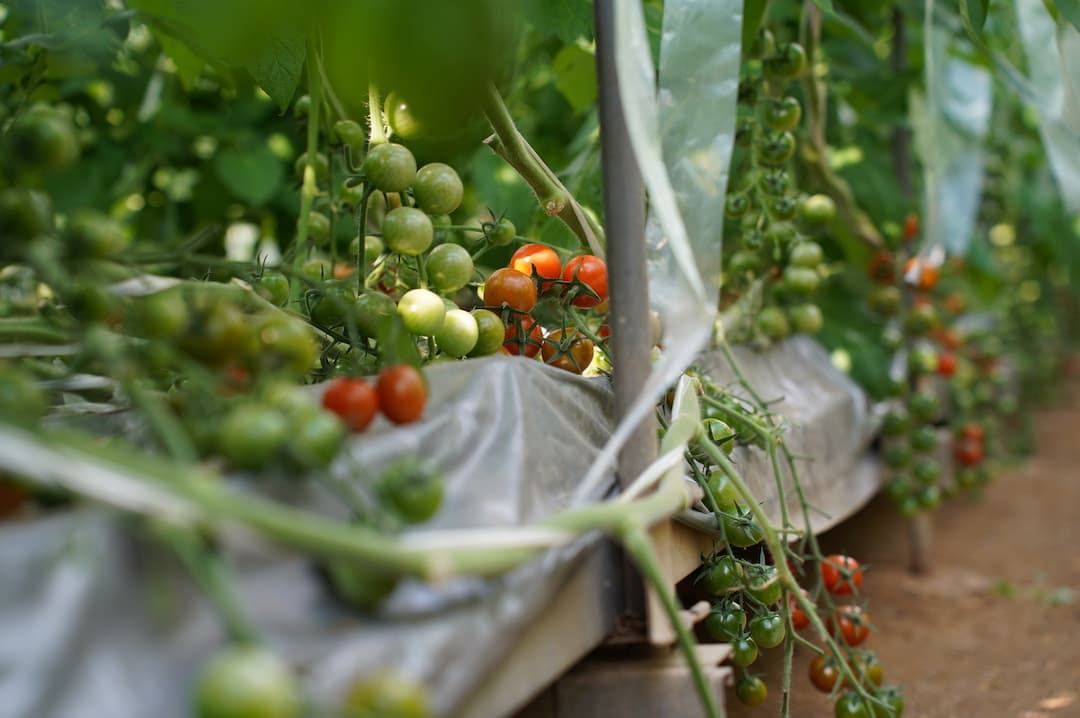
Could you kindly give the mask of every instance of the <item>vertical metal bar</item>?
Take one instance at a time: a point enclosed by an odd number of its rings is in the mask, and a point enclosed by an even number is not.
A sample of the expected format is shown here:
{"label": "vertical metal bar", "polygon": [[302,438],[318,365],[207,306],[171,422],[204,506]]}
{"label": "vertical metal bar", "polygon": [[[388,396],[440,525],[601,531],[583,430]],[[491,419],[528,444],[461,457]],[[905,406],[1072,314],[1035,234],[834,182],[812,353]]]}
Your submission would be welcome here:
{"label": "vertical metal bar", "polygon": [[[594,7],[604,208],[607,241],[607,262],[610,286],[610,319],[616,412],[616,418],[621,421],[649,375],[651,348],[646,266],[644,185],[632,149],[623,113],[615,66],[615,24],[616,0],[596,0]],[[621,486],[632,480],[657,456],[656,419],[651,415],[638,426],[619,455],[617,472]]]}

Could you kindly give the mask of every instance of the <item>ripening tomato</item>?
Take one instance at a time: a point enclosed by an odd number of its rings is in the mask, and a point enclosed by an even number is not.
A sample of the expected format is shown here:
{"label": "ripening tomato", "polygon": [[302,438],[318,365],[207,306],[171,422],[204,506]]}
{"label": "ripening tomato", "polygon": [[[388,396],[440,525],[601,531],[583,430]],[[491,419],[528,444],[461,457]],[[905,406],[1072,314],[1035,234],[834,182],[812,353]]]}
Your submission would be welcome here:
{"label": "ripening tomato", "polygon": [[543,331],[541,326],[530,317],[522,317],[508,324],[504,337],[503,348],[511,355],[523,355],[530,358],[534,357],[540,350],[543,343]]}
{"label": "ripening tomato", "polygon": [[851,557],[839,554],[833,554],[826,557],[820,567],[822,577],[826,590],[835,595],[847,595],[860,588],[863,581],[863,572],[858,561]]}
{"label": "ripening tomato", "polygon": [[982,443],[985,435],[983,426],[976,422],[968,422],[961,427],[958,433],[961,438],[980,443]]}
{"label": "ripening tomato", "polygon": [[944,297],[943,304],[947,312],[953,315],[957,315],[961,313],[966,309],[967,303],[965,299],[962,295],[956,293],[952,293]]}
{"label": "ripening tomato", "polygon": [[903,229],[903,236],[905,240],[909,240],[918,235],[920,228],[919,217],[914,213],[909,213],[905,218]]}
{"label": "ripening tomato", "polygon": [[912,257],[905,263],[904,270],[905,279],[919,289],[925,291],[930,291],[937,285],[939,277],[939,271],[937,267],[931,265],[923,259],[916,257]]}
{"label": "ripening tomato", "polygon": [[595,348],[593,342],[573,329],[566,331],[560,329],[550,332],[544,340],[541,352],[545,363],[572,373],[581,374],[589,365],[592,361]]}
{"label": "ripening tomato", "polygon": [[506,306],[519,312],[529,312],[535,307],[537,300],[537,288],[530,276],[510,267],[496,270],[490,275],[484,285],[483,299],[486,306],[499,307]]}
{"label": "ripening tomato", "polygon": [[941,376],[950,377],[955,373],[957,364],[957,358],[955,354],[949,350],[939,355],[937,365],[937,371]]}
{"label": "ripening tomato", "polygon": [[829,622],[829,630],[835,635],[841,636],[848,645],[853,647],[862,643],[870,635],[869,617],[860,606],[847,605],[838,607],[834,615]]}
{"label": "ripening tomato", "polygon": [[812,684],[819,690],[824,693],[830,693],[835,686],[839,678],[839,674],[832,662],[821,655],[817,655],[812,661],[809,668],[809,677]]}
{"label": "ripening tomato", "polygon": [[891,252],[882,249],[873,256],[867,266],[867,272],[870,278],[875,282],[882,284],[892,284],[895,280],[895,259]]}
{"label": "ripening tomato", "polygon": [[379,409],[377,390],[362,378],[341,377],[330,382],[323,396],[323,406],[341,419],[352,432],[362,432],[371,423]]}
{"label": "ripening tomato", "polygon": [[[509,263],[509,267],[532,277],[535,269],[535,275],[543,278],[556,279],[560,278],[562,271],[562,264],[557,253],[546,245],[534,243],[524,245],[514,252]],[[541,292],[547,292],[552,286],[553,282],[542,282],[541,287]]]}
{"label": "ripening tomato", "polygon": [[422,415],[427,398],[427,390],[423,377],[417,369],[408,365],[396,365],[384,369],[378,376],[377,385],[378,403],[384,415],[391,421],[397,424],[404,424],[418,420]]}
{"label": "ripening tomato", "polygon": [[[802,630],[810,625],[810,619],[800,606],[794,596],[789,595],[790,612],[792,627],[796,630]],[[804,589],[800,589],[804,597],[809,598],[808,592]]]}
{"label": "ripening tomato", "polygon": [[608,298],[608,280],[606,264],[601,258],[591,255],[583,255],[572,259],[564,267],[562,277],[564,281],[576,281],[588,288],[577,295],[573,301],[574,306],[583,307],[595,307]]}

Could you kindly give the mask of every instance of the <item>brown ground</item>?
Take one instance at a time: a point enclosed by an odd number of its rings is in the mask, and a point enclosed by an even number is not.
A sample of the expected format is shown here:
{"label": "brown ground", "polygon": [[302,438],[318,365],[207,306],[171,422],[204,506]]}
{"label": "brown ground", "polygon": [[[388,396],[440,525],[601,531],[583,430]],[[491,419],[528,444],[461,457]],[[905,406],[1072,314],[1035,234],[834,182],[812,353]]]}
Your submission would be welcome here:
{"label": "brown ground", "polygon": [[[1080,391],[1073,391],[1067,406],[1042,412],[1037,419],[1040,452],[1028,462],[996,478],[980,501],[952,500],[934,515],[933,569],[928,577],[916,578],[908,574],[908,530],[887,500],[881,497],[857,516],[822,537],[824,549],[849,552],[871,567],[864,586],[874,624],[880,629],[865,644],[876,651],[885,667],[886,682],[903,685],[907,718],[1080,718]],[[828,718],[834,714],[828,699],[813,688],[805,677],[810,653],[799,650],[794,671],[792,713],[795,718]],[[754,667],[765,672],[770,691],[769,704],[752,710],[738,705],[729,691],[729,711],[739,718],[779,716],[780,654],[774,649]]]}

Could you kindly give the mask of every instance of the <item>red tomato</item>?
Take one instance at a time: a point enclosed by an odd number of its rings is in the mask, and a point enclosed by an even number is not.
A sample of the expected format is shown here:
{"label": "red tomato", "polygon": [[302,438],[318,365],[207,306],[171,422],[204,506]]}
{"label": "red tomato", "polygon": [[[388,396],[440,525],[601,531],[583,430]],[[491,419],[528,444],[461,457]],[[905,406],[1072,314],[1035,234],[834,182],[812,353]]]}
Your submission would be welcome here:
{"label": "red tomato", "polygon": [[829,629],[834,635],[839,634],[849,646],[856,646],[862,643],[870,634],[869,623],[870,619],[868,614],[864,613],[860,606],[839,606],[829,624]]}
{"label": "red tomato", "polygon": [[903,230],[903,236],[906,241],[912,239],[919,234],[920,228],[920,224],[918,215],[914,213],[909,213],[905,218]]}
{"label": "red tomato", "polygon": [[347,277],[355,271],[356,267],[352,265],[344,263],[336,263],[333,268],[333,275],[335,279],[343,279]]}
{"label": "red tomato", "polygon": [[812,660],[809,669],[809,675],[811,683],[819,690],[824,693],[831,693],[839,678],[839,674],[835,666],[823,656],[819,655]]}
{"label": "red tomato", "polygon": [[826,590],[835,595],[846,595],[861,587],[863,579],[863,572],[858,561],[851,557],[838,554],[826,556],[820,567],[822,577]]}
{"label": "red tomato", "polygon": [[882,249],[873,256],[867,266],[867,272],[870,278],[875,282],[883,284],[892,284],[895,280],[895,259],[891,252]]}
{"label": "red tomato", "polygon": [[530,316],[510,321],[505,334],[503,348],[511,355],[523,355],[530,358],[535,356],[539,352],[543,342],[543,329]]}
{"label": "red tomato", "polygon": [[954,315],[962,313],[966,308],[967,303],[963,296],[953,293],[946,296],[943,302],[946,311]]}
{"label": "red tomato", "polygon": [[957,359],[955,354],[949,350],[939,355],[937,370],[940,375],[947,377],[952,376],[955,372],[957,364]]}
{"label": "red tomato", "polygon": [[572,329],[565,332],[561,329],[550,332],[544,340],[541,351],[543,359],[546,363],[572,373],[581,374],[592,362],[595,347],[593,342]]}
{"label": "red tomato", "polygon": [[939,277],[939,272],[938,268],[927,263],[923,260],[916,257],[912,257],[905,263],[904,272],[905,277],[914,274],[915,276],[914,280],[908,280],[919,289],[925,291],[930,291],[937,285]]}
{"label": "red tomato", "polygon": [[[796,630],[802,630],[810,625],[810,620],[806,614],[799,605],[794,596],[789,595],[790,611],[792,627]],[[808,598],[809,594],[805,589],[801,589],[803,596]]]}
{"label": "red tomato", "polygon": [[[544,278],[558,279],[562,272],[562,264],[556,252],[551,248],[541,244],[531,243],[520,247],[512,256],[508,266],[529,276],[533,276],[534,272],[538,276]],[[553,282],[542,282],[540,291],[545,292],[551,288]]]}
{"label": "red tomato", "polygon": [[329,384],[323,396],[323,406],[338,416],[352,432],[361,432],[371,423],[379,409],[379,398],[376,389],[363,379],[346,377],[342,377],[334,380]]}
{"label": "red tomato", "polygon": [[585,285],[597,295],[595,297],[585,291],[578,295],[573,301],[574,306],[585,307],[595,307],[608,298],[608,281],[606,265],[602,259],[592,255],[584,255],[571,259],[564,268],[562,277],[565,282],[575,280]]}
{"label": "red tomato", "polygon": [[983,460],[984,456],[983,447],[981,442],[968,439],[962,439],[954,446],[954,455],[958,463],[964,466],[974,466],[980,464]]}
{"label": "red tomato", "polygon": [[379,375],[377,383],[378,404],[385,416],[391,421],[398,424],[410,423],[420,418],[423,412],[427,397],[427,389],[422,376],[418,370],[408,365],[396,365],[384,369]]}
{"label": "red tomato", "polygon": [[537,300],[537,287],[530,276],[512,268],[502,268],[493,272],[488,278],[484,285],[483,299],[486,306],[500,308],[505,305],[519,312],[527,313],[535,307]]}

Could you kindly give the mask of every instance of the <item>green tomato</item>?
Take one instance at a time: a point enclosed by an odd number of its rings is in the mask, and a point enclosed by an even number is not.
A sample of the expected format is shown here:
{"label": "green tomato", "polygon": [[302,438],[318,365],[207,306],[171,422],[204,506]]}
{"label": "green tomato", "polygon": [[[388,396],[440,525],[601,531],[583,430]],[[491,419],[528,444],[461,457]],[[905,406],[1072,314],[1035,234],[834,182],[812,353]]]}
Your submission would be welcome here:
{"label": "green tomato", "polygon": [[733,513],[741,497],[737,488],[722,471],[713,471],[706,480],[707,485],[720,511],[724,513]]}
{"label": "green tomato", "polygon": [[762,118],[766,127],[776,132],[786,132],[795,128],[801,119],[801,105],[796,97],[786,96],[782,98],[771,98],[767,100],[762,114]]}
{"label": "green tomato", "polygon": [[940,403],[938,397],[933,393],[926,391],[920,391],[913,395],[908,402],[908,409],[911,415],[921,420],[928,421],[934,419],[940,411]]}
{"label": "green tomato", "polygon": [[401,254],[415,256],[425,252],[431,245],[434,238],[434,230],[430,218],[419,209],[407,207],[400,207],[389,211],[383,221],[383,239],[392,251]]}
{"label": "green tomato", "polygon": [[786,629],[782,616],[776,612],[757,616],[750,621],[750,636],[760,646],[764,648],[772,648],[782,643],[786,635]]}
{"label": "green tomato", "polygon": [[891,480],[886,486],[886,493],[894,502],[899,502],[911,495],[912,489],[911,483],[906,479],[898,477]]}
{"label": "green tomato", "polygon": [[878,693],[877,697],[884,701],[887,707],[883,707],[873,703],[871,707],[873,718],[902,718],[904,709],[904,702],[902,697],[898,691],[894,689],[887,689]]}
{"label": "green tomato", "polygon": [[789,258],[790,264],[799,267],[803,267],[813,269],[819,266],[823,259],[823,251],[820,245],[812,241],[804,241],[796,244],[792,247]]}
{"label": "green tomato", "polygon": [[191,318],[187,304],[182,293],[177,289],[167,289],[144,296],[136,301],[134,312],[139,335],[150,338],[171,339],[185,333],[190,326]]}
{"label": "green tomato", "polygon": [[318,296],[313,298],[310,313],[312,321],[322,327],[334,327],[344,325],[351,309],[357,298],[353,284],[340,281],[328,281],[320,288]]}
{"label": "green tomato", "polygon": [[732,648],[731,661],[734,665],[742,667],[747,667],[755,662],[758,656],[758,647],[753,638],[747,637],[740,637],[733,641],[731,645]]}
{"label": "green tomato", "polygon": [[769,133],[762,137],[757,148],[757,156],[759,163],[767,166],[778,167],[786,163],[793,156],[796,146],[796,140],[790,132],[780,132],[778,133]]}
{"label": "green tomato", "polygon": [[912,452],[909,446],[901,444],[897,444],[887,448],[884,455],[884,459],[887,466],[894,469],[900,469],[908,467],[911,463],[913,457]]}
{"label": "green tomato", "polygon": [[437,246],[429,253],[426,264],[428,281],[438,292],[449,293],[456,292],[468,284],[473,277],[474,269],[473,259],[467,250],[460,245],[447,243]]}
{"label": "green tomato", "polygon": [[372,338],[378,338],[388,326],[393,316],[399,311],[392,298],[378,291],[369,290],[360,295],[354,304],[354,315],[358,331],[365,336]]}
{"label": "green tomato", "polygon": [[366,134],[363,127],[358,123],[352,120],[339,120],[333,124],[333,133],[341,144],[348,146],[355,155],[362,151],[366,142]]}
{"label": "green tomato", "polygon": [[718,609],[714,608],[703,621],[703,627],[707,635],[715,640],[724,641],[732,641],[741,635],[747,623],[747,615],[737,603],[731,603]]}
{"label": "green tomato", "polygon": [[234,646],[226,649],[216,655],[200,669],[195,689],[196,718],[300,718],[299,688],[291,670],[275,655],[261,648],[246,646]]}
{"label": "green tomato", "polygon": [[412,186],[417,176],[417,168],[415,158],[407,148],[399,144],[387,143],[371,147],[363,165],[363,171],[370,183],[382,192],[402,192]]}
{"label": "green tomato", "polygon": [[301,273],[303,277],[315,281],[320,281],[332,277],[332,264],[327,258],[319,256],[314,256],[304,262],[301,268]]}
{"label": "green tomato", "polygon": [[913,430],[910,439],[911,445],[914,450],[923,453],[931,451],[937,446],[938,442],[937,431],[931,426],[922,425]]}
{"label": "green tomato", "polygon": [[747,570],[747,584],[746,593],[763,604],[769,606],[776,604],[783,595],[783,584],[778,580],[776,566],[757,564],[750,566]]}
{"label": "green tomato", "polygon": [[279,271],[267,270],[259,278],[254,285],[258,294],[276,306],[283,307],[288,303],[290,296],[290,283],[287,277]]}
{"label": "green tomato", "polygon": [[720,419],[712,418],[708,418],[703,421],[703,433],[726,454],[731,454],[735,446],[735,431],[726,423]]}
{"label": "green tomato", "polygon": [[769,195],[776,197],[781,197],[785,195],[790,187],[790,176],[785,169],[778,168],[766,168],[761,174],[758,180],[758,184],[762,191]]}
{"label": "green tomato", "polygon": [[392,674],[383,674],[351,687],[345,699],[345,718],[432,718],[433,714],[429,706],[425,691],[421,685]]}
{"label": "green tomato", "polygon": [[[331,586],[334,595],[351,607],[364,611],[371,611],[394,591],[400,580],[397,575],[373,570],[368,565],[349,560],[331,560],[318,565],[319,569],[324,573]],[[358,718],[369,718],[366,713]]]}
{"label": "green tomato", "polygon": [[311,470],[322,469],[328,466],[339,452],[347,434],[347,426],[335,415],[327,411],[317,410],[312,413],[293,415],[289,432],[288,447],[290,454],[300,467]]}
{"label": "green tomato", "polygon": [[899,311],[902,299],[901,291],[898,287],[891,285],[876,285],[871,289],[867,299],[869,305],[872,310],[884,316],[893,316]]}
{"label": "green tomato", "polygon": [[792,42],[779,47],[776,53],[764,59],[763,65],[766,76],[772,79],[787,80],[794,78],[801,74],[806,66],[807,60],[806,53],[803,47],[797,43]]}
{"label": "green tomato", "polygon": [[872,718],[871,711],[861,697],[855,691],[848,691],[839,697],[834,707],[834,716],[837,718]]}
{"label": "green tomato", "polygon": [[805,303],[788,308],[788,314],[790,318],[792,326],[795,332],[813,335],[818,333],[821,329],[824,323],[824,317],[819,307],[815,304]]}
{"label": "green tomato", "polygon": [[490,242],[494,245],[499,246],[503,246],[508,245],[513,242],[516,237],[516,228],[513,222],[506,218],[501,218],[495,224],[489,235]]}
{"label": "green tomato", "polygon": [[777,222],[785,222],[793,219],[799,206],[798,201],[792,197],[778,197],[770,200],[769,205],[769,213],[771,218]]}
{"label": "green tomato", "polygon": [[895,437],[905,435],[911,428],[911,416],[904,407],[896,407],[888,412],[883,421],[882,430],[885,436]]}
{"label": "green tomato", "polygon": [[479,340],[479,331],[478,324],[474,316],[469,312],[457,308],[446,311],[444,321],[440,329],[435,332],[435,340],[440,350],[445,354],[457,357],[463,357],[473,350]]}
{"label": "green tomato", "polygon": [[916,463],[913,469],[913,476],[919,483],[926,484],[936,484],[941,477],[941,466],[935,459],[929,458],[925,458]]}
{"label": "green tomato", "polygon": [[744,674],[740,679],[736,687],[736,697],[744,704],[752,707],[757,706],[765,702],[768,693],[766,684],[759,677]]}
{"label": "green tomato", "polygon": [[730,220],[739,220],[746,216],[751,206],[749,199],[744,194],[732,194],[727,197],[725,201],[725,219]]}
{"label": "green tomato", "polygon": [[311,100],[310,96],[305,94],[298,97],[294,104],[293,109],[294,115],[299,118],[307,117],[309,115],[311,106]]}
{"label": "green tomato", "polygon": [[[363,258],[366,264],[371,264],[382,254],[385,249],[383,242],[379,237],[372,235],[368,235],[363,238]],[[360,251],[361,241],[359,237],[355,237],[350,241],[349,252],[350,257],[357,257]]]}
{"label": "green tomato", "polygon": [[460,206],[464,192],[462,181],[455,170],[448,165],[441,163],[432,163],[424,166],[417,172],[412,191],[421,210],[431,215],[448,215]]}
{"label": "green tomato", "polygon": [[39,236],[50,234],[53,230],[53,209],[51,199],[47,194],[22,188],[8,188],[0,191],[0,238],[4,239],[0,245],[0,256],[6,256],[9,250],[8,243],[13,240],[29,241]]}
{"label": "green tomato", "polygon": [[74,163],[79,154],[79,146],[75,128],[68,117],[46,106],[35,106],[18,118],[10,129],[11,153],[16,160],[30,166],[50,172],[60,171]]}
{"label": "green tomato", "polygon": [[816,270],[798,266],[789,266],[784,269],[782,282],[784,286],[788,291],[798,294],[809,294],[814,292],[818,288],[820,281],[820,276]]}
{"label": "green tomato", "polygon": [[760,259],[757,253],[749,250],[739,249],[730,256],[728,268],[731,273],[739,275],[747,273],[754,273],[760,269]]}
{"label": "green tomato", "polygon": [[784,222],[772,222],[765,231],[765,240],[775,246],[784,247],[788,246],[795,240],[797,235],[795,229],[791,224]]}
{"label": "green tomato", "polygon": [[414,289],[405,293],[398,302],[397,310],[402,319],[406,329],[413,334],[421,336],[430,336],[436,334],[442,327],[447,313],[443,299],[433,292],[426,289]]}
{"label": "green tomato", "polygon": [[81,209],[72,214],[68,221],[66,232],[68,241],[74,253],[88,257],[106,259],[120,255],[130,245],[130,238],[121,224],[103,213],[92,209]]}
{"label": "green tomato", "polygon": [[774,340],[780,340],[786,337],[790,334],[790,325],[786,316],[782,309],[775,307],[765,307],[759,314],[757,320],[757,328],[767,337]]}
{"label": "green tomato", "polygon": [[725,515],[721,517],[721,525],[729,543],[734,546],[741,548],[746,548],[757,544],[764,538],[764,532],[753,520],[752,514],[747,511],[734,516]]}
{"label": "green tomato", "polygon": [[20,369],[0,363],[0,418],[22,426],[32,426],[38,421],[48,408],[45,396],[34,380]]}
{"label": "green tomato", "polygon": [[700,577],[701,586],[708,594],[718,597],[731,592],[740,590],[743,585],[743,567],[729,555],[723,555],[704,565]]}
{"label": "green tomato", "polygon": [[222,423],[218,437],[220,452],[232,466],[242,469],[258,469],[268,465],[285,443],[288,437],[289,423],[283,414],[273,409],[256,404],[242,404],[229,412]]}
{"label": "green tomato", "polygon": [[64,292],[64,301],[67,309],[75,319],[84,322],[103,322],[111,316],[117,305],[117,298],[105,288],[94,282],[78,281]]}
{"label": "green tomato", "polygon": [[502,346],[505,339],[506,328],[501,319],[497,314],[489,310],[480,308],[472,310],[472,314],[478,326],[478,338],[476,344],[468,356],[485,356],[495,354]]}
{"label": "green tomato", "polygon": [[272,313],[260,320],[256,326],[256,335],[260,343],[258,362],[267,371],[285,371],[297,377],[305,376],[316,363],[319,357],[319,348],[308,324],[283,313]]}
{"label": "green tomato", "polygon": [[323,213],[318,211],[311,211],[308,216],[308,230],[309,236],[317,246],[325,246],[329,241],[332,229],[332,223],[330,218]]}
{"label": "green tomato", "polygon": [[[318,184],[324,184],[329,174],[329,162],[325,154],[320,153],[316,153],[313,165],[315,173],[315,179]],[[303,180],[307,165],[308,157],[307,152],[303,152],[297,159],[294,164],[294,171],[295,175],[298,179]]]}
{"label": "green tomato", "polygon": [[916,497],[919,509],[932,510],[940,506],[942,499],[942,494],[940,488],[936,485],[931,484],[923,487],[918,493]]}
{"label": "green tomato", "polygon": [[823,225],[831,223],[835,219],[836,211],[835,203],[830,196],[820,194],[816,194],[806,197],[799,206],[799,216],[807,225]]}
{"label": "green tomato", "polygon": [[377,492],[383,504],[409,524],[423,523],[433,517],[442,503],[444,479],[429,463],[412,457],[405,457],[392,464],[382,476],[377,487]]}

